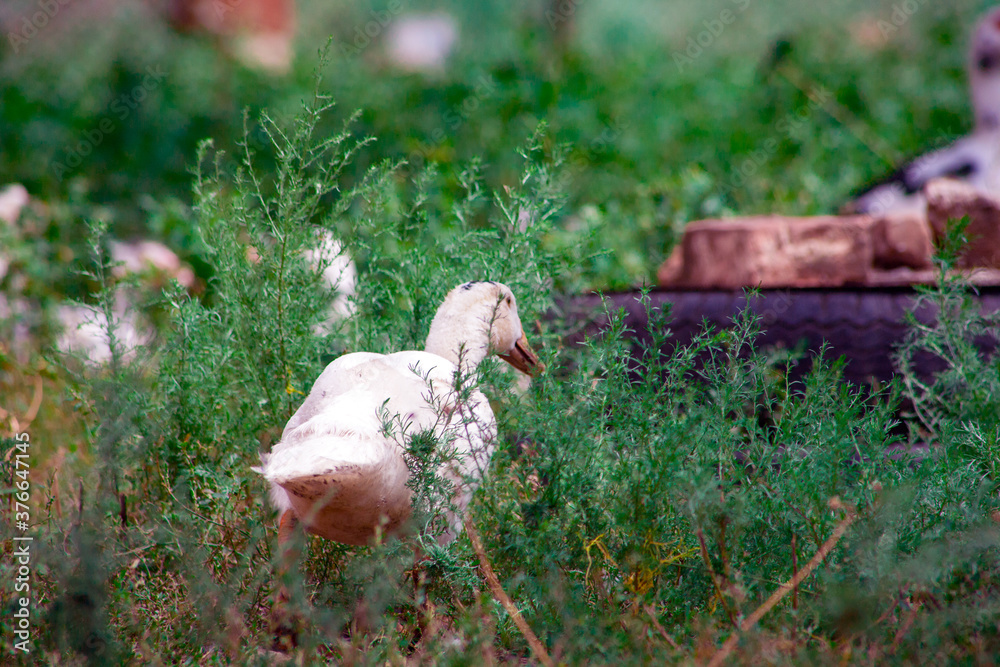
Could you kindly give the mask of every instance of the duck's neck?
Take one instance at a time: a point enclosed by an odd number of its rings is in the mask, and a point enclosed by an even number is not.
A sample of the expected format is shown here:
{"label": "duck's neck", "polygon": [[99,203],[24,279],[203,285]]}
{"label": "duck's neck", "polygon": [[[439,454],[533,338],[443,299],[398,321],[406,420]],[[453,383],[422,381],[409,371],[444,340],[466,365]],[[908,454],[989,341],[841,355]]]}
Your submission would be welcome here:
{"label": "duck's neck", "polygon": [[424,350],[442,357],[461,367],[463,374],[471,374],[490,352],[489,323],[488,319],[475,316],[467,311],[458,313],[439,312],[432,322]]}

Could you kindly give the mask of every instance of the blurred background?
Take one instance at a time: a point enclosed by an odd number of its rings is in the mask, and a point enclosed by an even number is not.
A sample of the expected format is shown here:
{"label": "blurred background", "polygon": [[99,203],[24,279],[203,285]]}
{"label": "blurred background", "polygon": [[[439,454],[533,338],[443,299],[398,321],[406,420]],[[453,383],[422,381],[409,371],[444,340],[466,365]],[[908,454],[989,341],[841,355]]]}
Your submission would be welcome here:
{"label": "blurred background", "polygon": [[622,289],[651,282],[686,221],[700,217],[767,212],[798,214],[833,212],[859,188],[890,171],[896,161],[940,145],[968,131],[972,123],[964,69],[969,32],[989,2],[802,2],[731,0],[702,2],[577,0],[477,2],[266,0],[13,0],[0,6],[0,183],[22,183],[36,204],[27,291],[40,297],[87,296],[76,276],[87,217],[108,218],[113,238],[159,240],[175,251],[204,280],[210,272],[189,229],[193,165],[200,140],[232,154],[247,128],[252,149],[267,152],[256,118],[264,108],[279,117],[292,115],[314,90],[320,51],[327,47],[320,90],[339,105],[327,122],[332,134],[355,109],[362,112],[352,131],[374,137],[345,176],[345,185],[381,159],[457,166],[480,155],[488,182],[499,186],[516,178],[517,148],[543,120],[551,147],[566,146],[563,184],[567,201],[551,245],[590,244],[591,257],[572,274],[558,277],[564,290]]}

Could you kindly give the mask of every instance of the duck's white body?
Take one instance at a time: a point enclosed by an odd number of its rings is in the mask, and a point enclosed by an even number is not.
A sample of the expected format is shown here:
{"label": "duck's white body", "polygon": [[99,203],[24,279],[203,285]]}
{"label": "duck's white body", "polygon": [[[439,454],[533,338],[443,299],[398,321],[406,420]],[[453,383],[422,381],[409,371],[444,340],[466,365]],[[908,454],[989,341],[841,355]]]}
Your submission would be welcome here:
{"label": "duck's white body", "polygon": [[[451,291],[435,317],[427,343],[428,351],[409,351],[386,355],[363,352],[345,355],[332,362],[317,379],[305,401],[288,422],[280,439],[259,470],[271,485],[271,499],[283,514],[290,511],[312,533],[347,544],[368,544],[377,534],[392,534],[410,515],[412,505],[406,445],[412,436],[425,432],[433,432],[439,464],[437,474],[453,486],[446,501],[450,504],[448,539],[461,531],[459,514],[467,505],[488,464],[496,438],[496,421],[485,395],[476,390],[454,388],[460,364],[466,378],[490,351],[515,356],[517,349],[527,349],[513,296],[507,287],[494,283],[468,283]],[[526,362],[519,353],[511,363],[524,362],[524,371],[538,364],[528,349]]]}

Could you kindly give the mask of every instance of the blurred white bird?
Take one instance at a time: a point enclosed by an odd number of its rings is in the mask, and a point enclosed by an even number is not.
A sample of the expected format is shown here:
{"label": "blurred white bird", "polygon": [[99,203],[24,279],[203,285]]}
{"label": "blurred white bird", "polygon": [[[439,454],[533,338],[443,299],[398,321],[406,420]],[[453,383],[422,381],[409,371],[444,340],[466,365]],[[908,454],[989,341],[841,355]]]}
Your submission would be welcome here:
{"label": "blurred white bird", "polygon": [[1000,192],[1000,8],[994,8],[980,21],[973,35],[967,66],[975,121],[973,132],[942,149],[924,155],[905,165],[860,195],[845,207],[846,212],[876,214],[907,211],[923,211],[927,205],[921,190],[929,180],[944,177],[960,179],[985,192]]}
{"label": "blurred white bird", "polygon": [[975,117],[975,129],[980,130],[988,130],[1000,127],[1000,6],[986,14],[977,26],[969,53],[968,67],[972,101]]}
{"label": "blurred white bird", "polygon": [[[65,354],[72,354],[93,365],[108,364],[112,358],[109,322],[104,312],[94,305],[64,304],[56,307],[55,318],[63,328],[56,341],[56,347]],[[152,326],[139,315],[135,304],[124,291],[120,290],[116,293],[112,311],[112,321],[115,339],[124,360],[130,360],[134,358],[138,349],[149,345],[154,337]]]}
{"label": "blurred white bird", "polygon": [[323,281],[335,295],[330,304],[326,320],[314,327],[314,332],[319,336],[333,331],[338,323],[350,317],[354,312],[353,298],[356,292],[357,272],[355,265],[340,242],[327,230],[320,229],[317,233],[318,245],[305,251],[303,256],[313,269],[322,273]]}
{"label": "blurred white bird", "polygon": [[130,274],[141,275],[148,272],[177,280],[179,284],[188,289],[194,288],[196,281],[194,271],[182,262],[178,255],[165,245],[157,241],[142,240],[133,242],[110,241],[111,260],[114,265],[112,272],[115,277],[120,278]]}
{"label": "blurred white bird", "polygon": [[[155,286],[173,278],[185,288],[192,289],[196,282],[195,274],[171,249],[157,241],[141,240],[133,242],[110,241],[111,274],[118,280],[130,275],[143,277],[145,286]],[[109,335],[109,322],[104,312],[98,306],[66,303],[55,308],[55,318],[63,328],[55,344],[61,352],[74,355],[91,364],[98,365],[109,363],[112,357]],[[155,337],[155,327],[140,310],[141,290],[131,286],[117,286],[111,311],[116,341],[125,360],[134,359],[139,349],[148,346]]]}

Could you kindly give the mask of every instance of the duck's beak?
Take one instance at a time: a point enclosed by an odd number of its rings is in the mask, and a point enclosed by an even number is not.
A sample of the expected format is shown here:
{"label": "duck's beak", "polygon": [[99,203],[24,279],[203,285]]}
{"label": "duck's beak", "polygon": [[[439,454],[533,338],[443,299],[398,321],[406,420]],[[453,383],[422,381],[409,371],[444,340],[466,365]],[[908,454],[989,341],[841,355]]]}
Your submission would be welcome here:
{"label": "duck's beak", "polygon": [[526,336],[522,331],[522,335],[509,353],[497,355],[502,359],[506,361],[520,371],[531,376],[535,376],[544,371],[544,365],[540,363],[537,356],[531,349]]}

